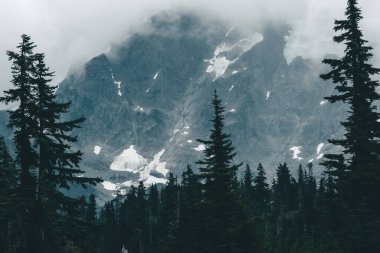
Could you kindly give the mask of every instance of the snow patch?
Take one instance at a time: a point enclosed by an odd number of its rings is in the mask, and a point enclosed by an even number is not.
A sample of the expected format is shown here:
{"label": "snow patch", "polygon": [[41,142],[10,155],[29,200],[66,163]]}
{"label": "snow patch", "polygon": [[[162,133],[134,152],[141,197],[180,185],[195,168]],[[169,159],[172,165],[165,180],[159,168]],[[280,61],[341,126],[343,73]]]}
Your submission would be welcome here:
{"label": "snow patch", "polygon": [[328,101],[324,100],[320,102],[320,105],[323,105],[327,103],[327,102]]}
{"label": "snow patch", "polygon": [[158,72],[154,75],[153,80],[155,80],[158,76],[159,72]]}
{"label": "snow patch", "polygon": [[195,148],[192,148],[197,151],[201,151],[200,152],[205,150],[206,148],[204,144],[199,144],[201,145],[197,145],[199,146]]}
{"label": "snow patch", "polygon": [[238,73],[237,69],[236,71],[235,69],[233,72],[232,70],[232,75],[234,75]]}
{"label": "snow patch", "polygon": [[145,186],[149,186],[153,184],[161,183],[165,184],[168,180],[165,178],[159,178],[149,174],[154,171],[158,173],[159,173],[165,177],[169,170],[167,169],[166,168],[166,162],[161,162],[160,160],[165,151],[165,149],[163,149],[155,155],[154,156],[153,160],[147,165],[141,173],[140,176],[139,181],[143,181]]}
{"label": "snow patch", "polygon": [[231,87],[229,89],[230,92],[234,87],[234,85],[231,85]]}
{"label": "snow patch", "polygon": [[109,181],[103,181],[102,184],[105,189],[111,191],[116,191],[118,187],[117,184],[115,184]]}
{"label": "snow patch", "polygon": [[237,111],[233,108],[234,109],[229,110],[229,112],[235,112]]}
{"label": "snow patch", "polygon": [[311,159],[307,162],[310,163],[311,163],[315,160],[313,159]]}
{"label": "snow patch", "polygon": [[101,151],[102,147],[98,146],[96,146],[95,145],[94,150],[93,152],[97,155],[99,155],[100,151]]}
{"label": "snow patch", "polygon": [[185,129],[189,129],[190,127],[188,125],[183,128]]}
{"label": "snow patch", "polygon": [[187,140],[187,143],[192,143],[194,141],[190,140]]}
{"label": "snow patch", "polygon": [[147,164],[147,160],[143,157],[137,153],[137,152],[134,148],[134,144],[127,149],[124,150],[120,155],[116,157],[110,166],[110,169],[116,171],[123,171],[134,172],[139,170]]}
{"label": "snow patch", "polygon": [[299,161],[303,159],[303,158],[298,155],[301,154],[301,150],[302,146],[294,146],[289,149],[292,151],[293,151],[293,159],[295,159]]}
{"label": "snow patch", "polygon": [[208,61],[210,65],[207,67],[206,72],[208,73],[212,73],[215,75],[214,80],[214,81],[218,78],[222,76],[223,76],[229,65],[235,62],[238,58],[237,58],[233,60],[232,61],[227,59],[225,56],[219,57],[216,54],[213,59],[207,60]]}
{"label": "snow patch", "polygon": [[318,160],[322,158],[324,155],[324,153],[322,153],[318,155],[316,159]]}
{"label": "snow patch", "polygon": [[[214,75],[214,82],[218,78],[223,76],[230,65],[239,59],[240,56],[249,50],[255,45],[263,40],[263,35],[259,33],[254,33],[251,37],[244,39],[239,40],[238,42],[232,45],[228,45],[227,43],[222,43],[215,49],[213,58],[209,59],[205,59],[205,62],[210,63],[207,67],[206,72]],[[229,59],[222,54],[230,51],[235,48],[239,48],[240,52],[239,56],[234,59]]]}
{"label": "snow patch", "polygon": [[271,94],[271,92],[269,91],[267,91],[266,96],[266,100],[268,100]]}
{"label": "snow patch", "polygon": [[317,147],[316,152],[317,150],[317,154],[321,154],[320,153],[325,144],[324,143],[320,143]]}
{"label": "snow patch", "polygon": [[173,130],[174,134],[175,134],[180,131],[178,130],[180,129],[175,129]]}
{"label": "snow patch", "polygon": [[134,110],[135,111],[137,111],[144,112],[144,108],[143,108],[138,105],[137,105]]}
{"label": "snow patch", "polygon": [[230,28],[226,34],[225,37],[228,37],[230,34],[235,28]]}
{"label": "snow patch", "polygon": [[114,83],[115,84],[116,84],[118,91],[118,95],[121,96],[122,96],[121,89],[121,84],[122,82],[120,81],[116,81],[114,77],[114,75],[112,69],[110,70],[111,72],[111,77]]}
{"label": "snow patch", "polygon": [[189,132],[188,131],[184,131],[183,133],[182,131],[182,135],[189,135]]}

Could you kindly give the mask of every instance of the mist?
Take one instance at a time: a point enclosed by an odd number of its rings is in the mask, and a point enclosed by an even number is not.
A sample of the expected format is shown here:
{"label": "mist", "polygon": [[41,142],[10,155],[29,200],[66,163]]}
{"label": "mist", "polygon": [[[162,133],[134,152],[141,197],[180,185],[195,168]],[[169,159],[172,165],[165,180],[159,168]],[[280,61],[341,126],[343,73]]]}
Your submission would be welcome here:
{"label": "mist", "polygon": [[[149,30],[147,23],[151,17],[163,12],[172,13],[183,11],[194,13],[204,20],[217,20],[226,24],[226,27],[241,27],[247,29],[257,29],[268,24],[281,25],[289,25],[292,30],[286,38],[287,43],[284,55],[288,62],[298,56],[319,61],[327,54],[339,54],[343,49],[332,42],[334,19],[343,18],[346,4],[346,0],[235,0],[231,1],[223,0],[141,0],[137,1],[125,0],[26,0],[0,0],[0,29],[1,33],[0,54],[0,92],[11,87],[10,63],[6,55],[6,50],[15,50],[17,45],[20,41],[20,35],[24,33],[30,35],[37,47],[34,52],[42,52],[46,54],[46,62],[55,73],[54,84],[59,83],[65,76],[69,70],[81,65],[93,56],[109,51],[111,46],[127,39],[132,33]],[[380,30],[378,26],[380,22],[380,17],[377,12],[380,8],[380,1],[368,0],[362,0],[358,2],[362,8],[364,19],[361,26],[366,38],[374,48],[374,62],[380,65]]]}

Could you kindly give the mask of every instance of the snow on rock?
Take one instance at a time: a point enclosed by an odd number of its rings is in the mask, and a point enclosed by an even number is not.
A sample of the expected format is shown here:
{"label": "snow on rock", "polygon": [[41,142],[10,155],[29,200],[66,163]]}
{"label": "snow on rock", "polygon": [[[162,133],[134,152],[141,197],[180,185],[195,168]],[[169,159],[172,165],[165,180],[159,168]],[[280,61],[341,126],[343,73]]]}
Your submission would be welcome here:
{"label": "snow on rock", "polygon": [[167,169],[166,168],[166,162],[161,162],[160,160],[165,151],[165,149],[163,149],[155,155],[154,156],[153,160],[146,166],[140,174],[140,176],[139,181],[143,181],[145,186],[149,186],[153,184],[160,183],[166,184],[167,180],[166,178],[159,178],[152,175],[151,176],[151,172],[155,171],[155,172],[159,173],[165,177],[169,170]]}
{"label": "snow on rock", "polygon": [[116,84],[118,91],[118,95],[121,96],[122,96],[121,89],[121,83],[123,82],[119,81],[116,81],[114,77],[114,75],[112,69],[111,70],[111,77],[114,83],[115,84]]}
{"label": "snow on rock", "polygon": [[190,125],[189,127],[188,125],[183,128],[185,129],[190,129]]}
{"label": "snow on rock", "polygon": [[128,187],[132,187],[130,186],[135,185],[138,183],[133,183],[132,180],[127,180],[129,181],[126,181],[120,184],[121,186]]}
{"label": "snow on rock", "polygon": [[230,34],[235,28],[230,28],[226,34],[225,37],[228,37]]}
{"label": "snow on rock", "polygon": [[207,73],[211,73],[215,75],[214,80],[214,81],[218,78],[224,75],[225,72],[230,64],[234,63],[237,59],[237,58],[231,61],[232,60],[228,60],[225,56],[220,57],[216,55],[215,54],[214,58],[206,61],[208,61],[210,65],[207,67],[206,71]]}
{"label": "snow on rock", "polygon": [[99,155],[100,151],[101,151],[102,147],[98,146],[96,146],[95,145],[94,150],[93,152],[97,155]]}
{"label": "snow on rock", "polygon": [[328,101],[324,100],[320,102],[320,105],[323,105],[327,103],[327,102]]}
{"label": "snow on rock", "polygon": [[267,91],[266,96],[266,100],[268,100],[271,94],[271,92],[269,91]]}
{"label": "snow on rock", "polygon": [[192,148],[197,151],[201,151],[200,152],[205,150],[206,148],[204,144],[199,144],[201,145],[197,145],[199,146],[195,148]]}
{"label": "snow on rock", "polygon": [[316,159],[318,160],[322,158],[324,155],[324,153],[320,153],[317,157]]}
{"label": "snow on rock", "polygon": [[317,150],[317,154],[321,154],[320,153],[325,144],[324,143],[320,143],[317,147],[316,152]]}
{"label": "snow on rock", "polygon": [[158,76],[159,72],[156,72],[156,73],[153,78],[154,81]]}
{"label": "snow on rock", "polygon": [[180,134],[184,135],[189,135],[189,132],[187,131],[185,131]]}
{"label": "snow on rock", "polygon": [[102,184],[104,188],[105,189],[111,191],[116,191],[118,187],[117,184],[115,184],[109,181],[103,181]]}
{"label": "snow on rock", "polygon": [[118,156],[116,156],[114,160],[110,166],[110,169],[116,171],[123,171],[134,172],[139,170],[147,164],[147,160],[144,157],[140,156],[134,148],[134,145],[133,145],[126,149]]}
{"label": "snow on rock", "polygon": [[307,162],[310,163],[311,163],[315,160],[313,159],[311,159]]}
{"label": "snow on rock", "polygon": [[148,187],[153,185],[156,184],[165,184],[167,183],[167,179],[165,178],[160,178],[150,175],[144,180],[144,185]]}
{"label": "snow on rock", "polygon": [[178,129],[174,129],[173,132],[175,134],[181,130]]}
{"label": "snow on rock", "polygon": [[303,158],[298,155],[301,154],[301,150],[302,146],[294,146],[289,149],[292,151],[293,151],[293,159],[295,159],[299,161],[303,159]]}
{"label": "snow on rock", "polygon": [[138,105],[137,105],[134,110],[135,111],[137,111],[144,112],[144,108],[143,108]]}
{"label": "snow on rock", "polygon": [[229,59],[223,54],[237,48],[240,52],[240,56],[249,50],[255,45],[263,40],[263,35],[259,33],[254,33],[251,37],[244,39],[239,40],[238,42],[232,45],[228,45],[227,43],[222,43],[215,49],[213,58],[204,60],[209,64],[207,67],[206,72],[214,75],[214,82],[218,78],[223,76],[230,65],[239,59],[239,56],[234,59]]}

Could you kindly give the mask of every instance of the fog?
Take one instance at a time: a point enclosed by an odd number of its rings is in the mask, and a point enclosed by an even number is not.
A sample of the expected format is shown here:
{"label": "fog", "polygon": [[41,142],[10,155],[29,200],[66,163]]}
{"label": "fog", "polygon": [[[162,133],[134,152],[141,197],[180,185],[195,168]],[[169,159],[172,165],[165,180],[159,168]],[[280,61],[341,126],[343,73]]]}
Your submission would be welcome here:
{"label": "fog", "polygon": [[[298,56],[319,61],[325,54],[337,53],[341,52],[341,48],[332,43],[333,30],[333,21],[343,17],[346,1],[342,0],[233,0],[141,0],[137,1],[123,0],[0,0],[0,30],[1,34],[0,49],[0,92],[11,87],[10,64],[6,55],[6,50],[14,50],[20,40],[20,35],[24,33],[30,35],[32,39],[38,46],[34,51],[46,53],[46,62],[56,74],[54,81],[56,83],[63,79],[69,70],[82,64],[91,57],[108,51],[112,45],[124,41],[132,32],[148,30],[147,21],[153,16],[163,12],[173,13],[186,11],[194,13],[205,20],[219,20],[229,26],[242,27],[254,30],[267,24],[281,25],[286,24],[293,28],[287,39],[287,44],[284,54],[288,61]],[[368,0],[362,0],[358,2],[362,8],[364,19],[361,26],[366,38],[375,49],[374,61],[380,65],[380,30],[378,26],[380,22],[380,1]]]}

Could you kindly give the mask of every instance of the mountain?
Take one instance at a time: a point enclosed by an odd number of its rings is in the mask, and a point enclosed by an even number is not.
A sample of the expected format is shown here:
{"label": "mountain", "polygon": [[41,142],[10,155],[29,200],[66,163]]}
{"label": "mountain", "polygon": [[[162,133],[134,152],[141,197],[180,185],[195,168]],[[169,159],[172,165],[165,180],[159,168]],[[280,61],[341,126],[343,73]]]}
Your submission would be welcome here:
{"label": "mountain", "polygon": [[84,152],[82,167],[91,176],[100,176],[106,181],[97,188],[105,200],[117,189],[122,190],[141,180],[148,184],[165,182],[168,170],[179,176],[187,163],[194,164],[202,155],[203,146],[196,142],[197,138],[206,139],[209,134],[211,111],[210,101],[215,88],[226,107],[226,129],[230,134],[237,153],[237,162],[241,161],[255,166],[261,161],[271,180],[279,163],[286,162],[295,170],[299,163],[315,162],[316,174],[322,171],[318,165],[324,153],[329,151],[328,138],[341,134],[339,119],[343,118],[345,109],[340,105],[329,105],[322,97],[332,94],[332,86],[317,77],[324,71],[322,64],[298,58],[288,63],[284,57],[286,27],[267,26],[259,31],[244,32],[216,23],[207,24],[196,17],[189,15],[180,15],[174,18],[162,14],[151,19],[151,31],[147,33],[136,33],[125,42],[112,48],[109,53],[97,56],[87,62],[80,73],[72,73],[59,85],[58,96],[61,101],[72,101],[70,118],[84,115],[87,119],[80,129],[75,132],[79,137],[78,147]]}

